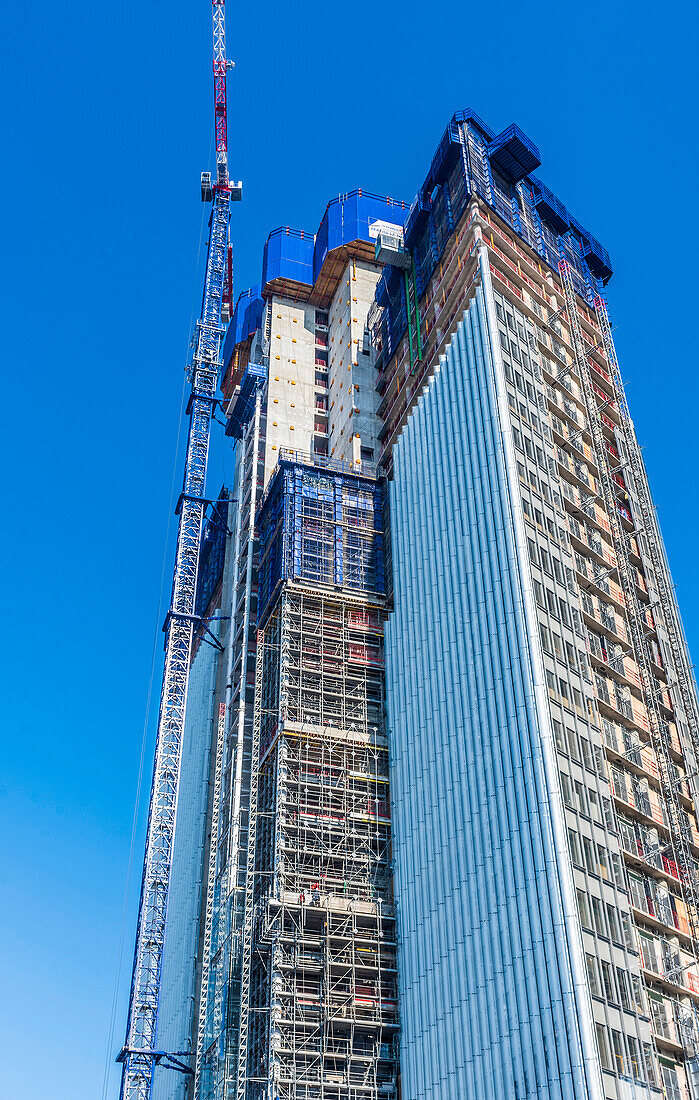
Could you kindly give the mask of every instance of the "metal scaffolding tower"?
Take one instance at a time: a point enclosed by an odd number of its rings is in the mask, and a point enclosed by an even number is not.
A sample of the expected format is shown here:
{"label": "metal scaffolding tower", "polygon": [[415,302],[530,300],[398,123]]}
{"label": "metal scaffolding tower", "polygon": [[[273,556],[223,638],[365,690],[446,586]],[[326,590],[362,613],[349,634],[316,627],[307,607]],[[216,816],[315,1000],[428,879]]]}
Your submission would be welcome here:
{"label": "metal scaffolding tower", "polygon": [[241,184],[232,187],[228,178],[227,143],[226,72],[230,65],[225,56],[224,0],[213,0],[214,90],[216,129],[217,175],[213,187],[206,173],[202,176],[202,197],[213,201],[202,306],[196,332],[191,370],[191,393],[188,406],[189,426],[183,489],[178,504],[179,522],[171,604],[165,623],[165,661],[156,742],[127,1029],[126,1042],[118,1057],[122,1065],[121,1100],[150,1100],[154,1066],[162,1061],[190,1074],[192,1069],[174,1057],[188,1052],[165,1053],[157,1050],[157,1022],[166,916],[193,632],[196,623],[195,606],[199,551],[206,500],[205,494],[211,420],[215,406],[220,364],[219,356],[222,334],[222,302],[226,277],[231,199],[241,198]]}
{"label": "metal scaffolding tower", "polygon": [[[621,470],[634,503],[634,530],[627,533],[622,524],[619,511],[619,485],[615,478],[603,433],[599,407],[590,375],[589,359],[595,349],[585,344],[579,318],[577,301],[568,263],[561,260],[559,271],[565,295],[575,354],[575,363],[581,382],[600,475],[601,495],[607,510],[616,560],[610,571],[618,576],[625,600],[631,651],[638,668],[643,701],[647,710],[651,740],[657,762],[660,785],[666,810],[672,855],[679,871],[678,886],[686,908],[693,955],[699,958],[699,928],[697,922],[699,903],[699,881],[690,845],[689,830],[673,765],[671,735],[663,710],[663,702],[653,670],[653,654],[649,640],[658,626],[664,629],[673,663],[668,672],[676,678],[667,688],[675,692],[686,719],[684,747],[695,761],[697,752],[696,698],[662,544],[640,454],[619,374],[606,308],[601,297],[595,301],[604,350],[614,375],[614,388],[621,415],[617,438],[623,449]],[[629,557],[631,537],[638,538],[645,565],[655,589],[656,599],[650,606],[642,604],[638,596],[636,570]]]}

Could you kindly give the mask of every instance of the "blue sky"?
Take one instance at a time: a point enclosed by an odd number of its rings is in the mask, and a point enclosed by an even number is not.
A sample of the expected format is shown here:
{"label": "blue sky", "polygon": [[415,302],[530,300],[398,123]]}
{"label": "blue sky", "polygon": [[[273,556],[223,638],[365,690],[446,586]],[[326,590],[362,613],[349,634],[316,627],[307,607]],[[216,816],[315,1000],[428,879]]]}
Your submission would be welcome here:
{"label": "blue sky", "polygon": [[[109,1033],[141,739],[155,635],[155,713],[161,657],[159,595],[190,322],[201,289],[199,172],[211,165],[210,4],[200,0],[126,0],[104,5],[37,3],[7,6],[4,15],[2,217],[5,259],[0,273],[6,372],[4,392],[5,537],[0,545],[5,590],[0,713],[3,717],[0,961],[6,991],[0,1002],[3,1094],[30,1100],[93,1100],[102,1096],[104,1067],[122,1041],[138,875],[130,884],[126,950],[113,1040]],[[621,364],[660,513],[692,650],[699,654],[699,604],[694,581],[696,553],[696,341],[691,322],[697,229],[695,214],[696,14],[685,1],[659,10],[645,0],[568,5],[499,3],[494,27],[484,5],[410,1],[390,9],[365,1],[343,5],[271,2],[229,13],[229,54],[238,65],[229,81],[231,168],[245,183],[245,202],[233,210],[236,292],[259,280],[263,239],[277,224],[315,230],[329,197],[356,187],[411,200],[452,110],[470,105],[497,131],[516,120],[541,148],[541,177],[608,248],[617,271],[608,291]],[[230,452],[216,439],[210,468],[213,491],[231,471]],[[137,864],[141,857],[144,793],[140,805]],[[105,1095],[116,1097],[118,1074],[113,1071]]]}

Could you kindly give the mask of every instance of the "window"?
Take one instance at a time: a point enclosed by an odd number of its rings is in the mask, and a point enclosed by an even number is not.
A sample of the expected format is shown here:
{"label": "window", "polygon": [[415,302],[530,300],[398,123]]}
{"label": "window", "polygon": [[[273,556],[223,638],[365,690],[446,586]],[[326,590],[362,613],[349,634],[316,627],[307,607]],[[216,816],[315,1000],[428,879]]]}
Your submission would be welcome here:
{"label": "window", "polygon": [[610,1029],[613,1058],[614,1067],[617,1073],[624,1075],[626,1072],[626,1062],[622,1034],[614,1029]]}
{"label": "window", "polygon": [[569,776],[565,773],[561,771],[560,776],[563,799],[564,802],[568,807],[573,808],[573,803]]}
{"label": "window", "polygon": [[597,967],[597,961],[594,956],[586,953],[586,963],[588,979],[591,995],[595,997],[602,997]]}
{"label": "window", "polygon": [[646,1080],[652,1085],[657,1085],[658,1079],[657,1065],[654,1053],[651,1045],[643,1043],[643,1061]]}
{"label": "window", "polygon": [[593,895],[590,900],[591,902],[591,910],[595,929],[598,935],[606,938],[607,934],[604,918],[604,910],[602,900]]}
{"label": "window", "polygon": [[609,932],[612,940],[616,943],[622,943],[618,916],[618,912],[615,906],[608,902],[606,904]]}
{"label": "window", "polygon": [[611,1064],[609,1048],[606,1031],[602,1024],[596,1022],[596,1032],[601,1064],[603,1069],[611,1069]]}
{"label": "window", "polygon": [[550,654],[551,652],[548,631],[544,625],[540,624],[539,628],[540,632],[541,642],[544,653]]}
{"label": "window", "polygon": [[575,831],[569,828],[568,833],[569,847],[572,861],[574,865],[582,868],[582,864],[578,836]]}
{"label": "window", "polygon": [[315,371],[315,385],[320,388],[328,389],[328,375],[320,371]]}
{"label": "window", "polygon": [[580,740],[582,747],[582,762],[589,771],[594,771],[594,760],[592,756],[592,747],[587,737],[581,737]]}
{"label": "window", "polygon": [[582,783],[577,780],[574,780],[574,785],[577,808],[580,814],[587,816],[586,800],[585,795],[585,789]]}
{"label": "window", "polygon": [[558,750],[565,753],[567,751],[567,747],[563,727],[560,721],[553,719],[552,725],[555,743]]}
{"label": "window", "polygon": [[581,889],[577,889],[576,891],[578,906],[582,927],[589,930],[592,930],[586,894]]}
{"label": "window", "polygon": [[619,855],[615,853],[610,853],[610,856],[614,883],[618,888],[623,890],[626,886],[625,882],[623,861]]}
{"label": "window", "polygon": [[629,950],[635,950],[635,941],[633,925],[631,917],[628,913],[621,911],[619,915],[623,939],[623,942]]}
{"label": "window", "polygon": [[582,836],[582,842],[586,868],[589,874],[597,875],[598,871],[594,845],[591,839],[586,836]]}
{"label": "window", "polygon": [[605,846],[598,844],[597,847],[597,858],[600,877],[606,881],[610,881],[610,875],[608,859],[609,854]]}
{"label": "window", "polygon": [[623,1008],[628,1011],[633,1011],[630,993],[630,988],[629,977],[627,973],[623,968],[617,967],[616,969],[617,985],[619,1000]]}
{"label": "window", "polygon": [[369,447],[361,446],[361,461],[373,461],[374,457],[374,449]]}
{"label": "window", "polygon": [[616,991],[614,985],[612,967],[610,963],[606,960],[602,959],[600,962],[600,968],[605,999],[610,1003],[616,1003]]}
{"label": "window", "polygon": [[[566,737],[570,756],[575,761],[579,763],[580,759],[579,746],[579,741],[577,733],[575,729],[568,727],[566,730]],[[592,793],[588,791],[588,797]]]}
{"label": "window", "polygon": [[628,1059],[629,1071],[632,1077],[638,1080],[643,1078],[643,1069],[640,1056],[638,1040],[632,1036],[627,1036]]}
{"label": "window", "polygon": [[642,1014],[647,1014],[647,1009],[644,996],[642,978],[637,975],[631,975],[630,977],[633,1000],[636,1009]]}
{"label": "window", "polygon": [[327,312],[319,310],[315,310],[315,325],[318,326],[328,327],[329,320],[329,316]]}
{"label": "window", "polygon": [[315,406],[316,410],[321,411],[328,411],[328,399],[327,395],[322,395],[316,394],[315,401]]}

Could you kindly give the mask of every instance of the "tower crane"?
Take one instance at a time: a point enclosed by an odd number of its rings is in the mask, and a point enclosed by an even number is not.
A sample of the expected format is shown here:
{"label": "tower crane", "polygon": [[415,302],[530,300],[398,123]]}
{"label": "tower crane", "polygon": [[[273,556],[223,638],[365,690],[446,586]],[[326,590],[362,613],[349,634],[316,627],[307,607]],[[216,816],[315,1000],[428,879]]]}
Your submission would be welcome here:
{"label": "tower crane", "polygon": [[179,784],[182,741],[187,701],[190,658],[194,630],[198,623],[195,608],[200,540],[207,501],[205,494],[211,420],[216,404],[224,316],[229,313],[232,290],[229,244],[230,204],[242,198],[242,184],[230,181],[228,169],[226,73],[234,64],[226,59],[225,43],[225,0],[213,0],[213,57],[216,169],[215,181],[207,171],[201,177],[202,200],[212,203],[202,306],[193,341],[194,352],[189,372],[191,391],[187,408],[189,423],[183,486],[176,510],[179,516],[171,602],[165,621],[165,656],[156,741],[125,1045],[116,1060],[122,1064],[120,1100],[150,1100],[154,1067],[159,1064],[188,1074],[194,1072],[184,1059],[192,1052],[157,1050],[158,1011],[168,895]]}

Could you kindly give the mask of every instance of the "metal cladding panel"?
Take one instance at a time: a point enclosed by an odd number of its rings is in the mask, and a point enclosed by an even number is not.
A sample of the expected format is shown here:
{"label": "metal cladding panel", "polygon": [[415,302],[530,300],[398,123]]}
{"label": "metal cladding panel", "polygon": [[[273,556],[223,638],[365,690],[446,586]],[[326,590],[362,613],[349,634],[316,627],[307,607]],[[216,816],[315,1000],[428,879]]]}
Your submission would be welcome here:
{"label": "metal cladding panel", "polygon": [[[195,991],[195,977],[207,812],[208,777],[213,717],[213,700],[218,652],[210,645],[201,645],[193,662],[190,674],[186,720],[183,739],[181,770],[162,968],[158,1031],[159,1048],[168,1051],[183,1051],[189,1049]],[[156,1066],[154,1073],[153,1100],[184,1100],[187,1078],[184,1074]],[[211,623],[212,630],[216,633],[219,623]]]}
{"label": "metal cladding panel", "polygon": [[270,233],[263,251],[262,286],[277,278],[283,278],[311,285],[313,281],[313,261],[314,239],[313,235],[286,227],[280,227]]}
{"label": "metal cladding panel", "polygon": [[359,190],[355,190],[329,202],[316,236],[316,243],[313,263],[314,281],[318,277],[328,252],[347,244],[360,240],[369,242],[375,240],[369,230],[370,225],[378,220],[402,227],[410,211],[405,203],[378,196]]}
{"label": "metal cladding panel", "polygon": [[543,665],[535,683],[533,651],[539,640],[524,611],[524,547],[517,544],[483,288],[479,288],[434,376],[394,447],[390,515],[395,609],[386,626],[387,696],[395,870],[401,952],[399,963],[403,1094],[413,1100],[501,1100],[505,1097],[598,1100],[601,1085],[587,992],[582,993],[590,1019],[580,1012],[582,948],[567,853],[561,858],[562,808],[550,739],[544,742]]}

